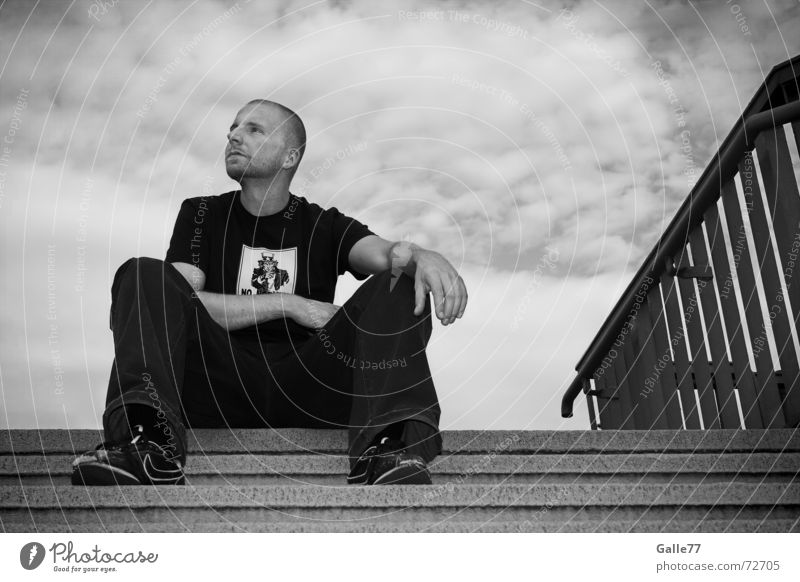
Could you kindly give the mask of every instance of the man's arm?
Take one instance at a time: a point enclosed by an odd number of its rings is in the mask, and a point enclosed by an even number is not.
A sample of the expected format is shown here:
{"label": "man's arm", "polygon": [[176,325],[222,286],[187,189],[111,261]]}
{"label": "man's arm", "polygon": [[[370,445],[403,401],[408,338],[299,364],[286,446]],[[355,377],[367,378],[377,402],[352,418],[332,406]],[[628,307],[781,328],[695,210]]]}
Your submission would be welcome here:
{"label": "man's arm", "polygon": [[376,235],[369,235],[356,242],[351,249],[348,258],[351,266],[358,271],[367,274],[375,274],[388,269],[397,270],[397,275],[401,272],[414,279],[416,296],[414,314],[419,315],[423,312],[425,296],[429,292],[433,293],[436,315],[445,326],[462,317],[467,303],[468,296],[464,282],[455,269],[442,255],[434,251],[424,249],[412,243],[388,241]]}
{"label": "man's arm", "polygon": [[181,262],[171,263],[187,280],[214,320],[225,329],[232,331],[284,317],[291,318],[304,327],[316,329],[323,327],[338,310],[338,306],[301,297],[297,295],[284,293],[273,293],[257,295],[241,295],[214,293],[203,290],[205,285],[205,273],[193,265]]}

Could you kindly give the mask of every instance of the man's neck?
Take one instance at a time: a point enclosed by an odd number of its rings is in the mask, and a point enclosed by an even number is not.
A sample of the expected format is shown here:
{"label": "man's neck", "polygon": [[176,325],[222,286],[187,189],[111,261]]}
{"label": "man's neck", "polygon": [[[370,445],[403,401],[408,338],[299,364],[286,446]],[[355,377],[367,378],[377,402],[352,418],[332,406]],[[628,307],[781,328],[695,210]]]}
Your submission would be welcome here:
{"label": "man's neck", "polygon": [[241,186],[242,193],[241,198],[242,205],[251,214],[258,216],[268,216],[280,212],[288,203],[290,194],[287,181],[276,178],[268,180],[254,180],[250,179],[242,181]]}

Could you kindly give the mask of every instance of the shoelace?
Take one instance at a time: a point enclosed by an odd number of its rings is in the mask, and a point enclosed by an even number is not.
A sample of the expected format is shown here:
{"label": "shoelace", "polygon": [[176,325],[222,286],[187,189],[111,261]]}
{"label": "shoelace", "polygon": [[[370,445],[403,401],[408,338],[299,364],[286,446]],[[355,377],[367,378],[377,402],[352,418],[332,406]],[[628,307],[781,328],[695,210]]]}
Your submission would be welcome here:
{"label": "shoelace", "polygon": [[354,466],[354,470],[358,468],[362,469],[360,473],[354,474],[350,474],[347,479],[348,483],[355,483],[367,479],[377,458],[383,457],[393,453],[402,452],[405,448],[403,441],[384,436],[377,444],[373,444],[364,451],[359,458]]}
{"label": "shoelace", "polygon": [[121,439],[113,441],[105,441],[98,445],[95,450],[114,448],[121,448],[135,444],[144,436],[143,427],[140,425],[136,425],[134,428],[138,429],[138,433],[130,440],[125,440]]}

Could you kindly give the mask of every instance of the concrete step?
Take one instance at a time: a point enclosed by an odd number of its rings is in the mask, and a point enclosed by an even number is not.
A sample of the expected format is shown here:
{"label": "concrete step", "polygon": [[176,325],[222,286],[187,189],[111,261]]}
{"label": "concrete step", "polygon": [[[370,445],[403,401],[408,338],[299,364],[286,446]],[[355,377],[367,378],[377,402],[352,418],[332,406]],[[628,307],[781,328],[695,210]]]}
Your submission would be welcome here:
{"label": "concrete step", "polygon": [[[511,453],[525,454],[544,453],[639,453],[768,452],[800,452],[800,432],[792,429],[757,430],[730,430],[575,431],[442,431],[444,454]],[[298,429],[199,429],[188,432],[189,453],[210,454],[245,453],[252,454],[291,454],[316,452],[338,454],[347,453],[347,431]],[[102,439],[102,431],[79,429],[49,429],[45,430],[0,430],[0,454],[31,454],[52,453],[75,454],[94,448]]]}
{"label": "concrete step", "polygon": [[738,519],[734,517],[728,519],[640,520],[568,521],[564,523],[549,521],[504,521],[500,519],[490,519],[486,521],[463,521],[459,520],[382,522],[374,521],[357,521],[235,522],[219,521],[215,522],[183,524],[136,522],[104,524],[103,528],[95,524],[74,524],[38,522],[34,528],[30,522],[23,524],[9,523],[5,529],[7,533],[45,532],[50,533],[94,533],[98,532],[121,533],[163,533],[186,532],[225,533],[461,533],[660,533],[676,532],[715,533],[800,533],[800,521],[789,519]]}
{"label": "concrete step", "polygon": [[633,431],[443,431],[444,453],[430,464],[434,486],[347,486],[346,431],[295,429],[190,430],[186,487],[75,487],[68,484],[73,456],[95,447],[103,438],[98,430],[0,430],[0,525],[3,531],[598,531],[797,531],[800,523],[800,432],[791,430]]}
{"label": "concrete step", "polygon": [[527,522],[532,531],[544,524],[627,522],[649,522],[641,527],[655,527],[654,523],[694,520],[743,520],[765,522],[761,529],[773,531],[771,523],[776,520],[782,528],[797,521],[800,514],[800,484],[714,484],[564,485],[459,485],[358,487],[292,486],[160,486],[86,488],[67,486],[1,487],[2,527],[7,531],[16,531],[79,526],[104,531],[136,523],[159,524],[166,528],[194,531],[210,523],[311,523],[324,528],[334,523],[345,522],[382,526],[393,522]]}
{"label": "concrete step", "polygon": [[[579,483],[588,484],[622,483],[777,482],[800,481],[800,453],[672,453],[664,454],[644,453],[512,454],[497,455],[493,458],[475,454],[441,455],[429,465],[435,483],[506,483]],[[347,456],[326,454],[280,455],[250,454],[204,455],[196,453],[189,458],[186,470],[188,483],[195,485],[227,484],[236,485],[344,484],[349,468]],[[49,454],[45,455],[0,455],[0,485],[66,485],[70,483],[71,467],[74,455]]]}

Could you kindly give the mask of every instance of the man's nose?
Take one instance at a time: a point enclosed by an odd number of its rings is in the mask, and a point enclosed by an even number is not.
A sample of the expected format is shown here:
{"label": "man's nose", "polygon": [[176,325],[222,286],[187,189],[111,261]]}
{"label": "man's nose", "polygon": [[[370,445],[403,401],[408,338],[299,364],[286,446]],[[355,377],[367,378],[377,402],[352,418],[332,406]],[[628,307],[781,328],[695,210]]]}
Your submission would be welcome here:
{"label": "man's nose", "polygon": [[241,143],[241,138],[239,132],[236,130],[234,130],[229,132],[228,137],[228,141],[233,144],[234,143],[238,144]]}

